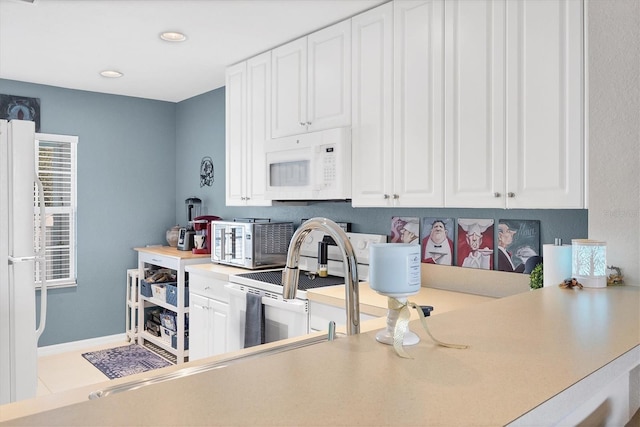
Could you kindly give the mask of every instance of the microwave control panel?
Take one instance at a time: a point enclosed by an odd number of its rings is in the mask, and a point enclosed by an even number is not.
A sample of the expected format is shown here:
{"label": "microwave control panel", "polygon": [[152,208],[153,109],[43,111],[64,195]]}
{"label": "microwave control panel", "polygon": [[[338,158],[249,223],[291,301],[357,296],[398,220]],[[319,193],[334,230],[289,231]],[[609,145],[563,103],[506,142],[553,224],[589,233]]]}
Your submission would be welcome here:
{"label": "microwave control panel", "polygon": [[323,177],[324,187],[330,187],[334,186],[337,176],[337,165],[335,149],[334,144],[329,146],[324,146],[322,156],[322,163]]}

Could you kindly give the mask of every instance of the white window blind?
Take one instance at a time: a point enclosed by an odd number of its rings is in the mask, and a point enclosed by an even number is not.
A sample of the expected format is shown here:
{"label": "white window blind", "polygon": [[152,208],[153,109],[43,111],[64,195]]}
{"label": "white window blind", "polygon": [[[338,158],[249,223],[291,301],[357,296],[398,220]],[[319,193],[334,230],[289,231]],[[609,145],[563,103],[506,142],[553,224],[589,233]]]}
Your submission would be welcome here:
{"label": "white window blind", "polygon": [[[38,173],[44,189],[46,240],[45,244],[46,262],[46,278],[49,287],[76,286],[76,241],[77,177],[77,146],[78,138],[74,136],[44,134],[36,133],[36,146],[38,153]],[[36,250],[40,240],[39,218],[40,212],[36,186],[34,193],[34,220],[36,235]],[[41,284],[40,270],[36,267],[36,283]]]}

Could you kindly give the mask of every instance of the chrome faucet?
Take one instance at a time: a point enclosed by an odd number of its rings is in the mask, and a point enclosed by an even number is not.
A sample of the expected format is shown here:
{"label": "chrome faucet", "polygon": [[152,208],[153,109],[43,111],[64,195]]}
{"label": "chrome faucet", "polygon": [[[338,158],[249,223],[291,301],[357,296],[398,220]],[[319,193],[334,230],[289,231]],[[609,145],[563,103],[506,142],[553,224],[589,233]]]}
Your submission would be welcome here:
{"label": "chrome faucet", "polygon": [[324,218],[317,217],[305,221],[296,231],[293,235],[288,250],[286,264],[282,274],[283,298],[292,300],[296,297],[299,275],[298,266],[301,246],[308,234],[314,230],[320,230],[329,234],[333,239],[343,255],[344,277],[346,281],[345,294],[347,329],[347,335],[360,334],[359,295],[357,262],[354,250],[348,237],[341,227],[331,220]]}

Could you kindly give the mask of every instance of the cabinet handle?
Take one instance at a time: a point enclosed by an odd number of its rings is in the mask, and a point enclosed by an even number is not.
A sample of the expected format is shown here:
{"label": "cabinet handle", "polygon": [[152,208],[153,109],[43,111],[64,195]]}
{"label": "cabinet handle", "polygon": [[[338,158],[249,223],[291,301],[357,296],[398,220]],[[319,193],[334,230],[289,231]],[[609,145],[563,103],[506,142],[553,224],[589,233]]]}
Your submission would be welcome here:
{"label": "cabinet handle", "polygon": [[398,194],[394,194],[393,197],[393,199],[397,199],[395,200],[399,199],[399,195]]}
{"label": "cabinet handle", "polygon": [[507,195],[509,198],[513,198],[515,197],[515,193],[511,192],[508,192]]}
{"label": "cabinet handle", "polygon": [[310,126],[310,125],[313,123],[309,121],[305,123],[307,124],[306,125]]}
{"label": "cabinet handle", "polygon": [[151,259],[152,261],[158,263],[163,261],[161,259],[157,259],[153,258]]}
{"label": "cabinet handle", "polygon": [[501,193],[497,192],[494,192],[494,197],[497,198],[501,197]]}
{"label": "cabinet handle", "polygon": [[304,122],[300,122],[299,125],[301,126],[305,126],[305,123]]}
{"label": "cabinet handle", "polygon": [[384,199],[388,199],[391,197],[387,194],[384,194]]}

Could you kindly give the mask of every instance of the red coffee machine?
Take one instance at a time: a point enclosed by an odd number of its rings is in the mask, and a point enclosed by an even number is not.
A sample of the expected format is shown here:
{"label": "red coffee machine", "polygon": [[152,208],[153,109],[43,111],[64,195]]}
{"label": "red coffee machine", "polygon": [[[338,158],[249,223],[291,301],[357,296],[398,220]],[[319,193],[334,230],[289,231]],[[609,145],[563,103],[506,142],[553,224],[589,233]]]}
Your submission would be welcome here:
{"label": "red coffee machine", "polygon": [[204,216],[199,216],[193,219],[193,228],[195,233],[194,238],[194,246],[192,249],[193,254],[211,254],[211,222],[223,219],[217,216],[206,215]]}

